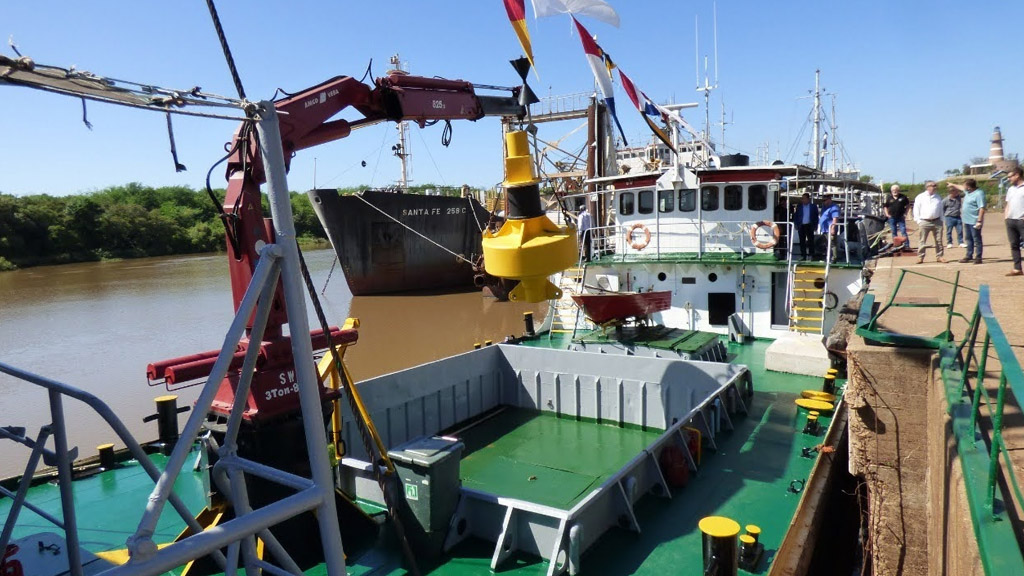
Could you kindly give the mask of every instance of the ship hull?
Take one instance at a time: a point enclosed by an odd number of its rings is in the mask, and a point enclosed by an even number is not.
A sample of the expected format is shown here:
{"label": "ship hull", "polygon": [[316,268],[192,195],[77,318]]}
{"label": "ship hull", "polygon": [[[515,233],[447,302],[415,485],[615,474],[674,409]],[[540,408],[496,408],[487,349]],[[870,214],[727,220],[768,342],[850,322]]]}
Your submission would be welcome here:
{"label": "ship hull", "polygon": [[481,227],[486,225],[491,215],[476,199],[373,191],[365,191],[358,196],[343,196],[332,190],[311,190],[308,195],[337,255],[352,295],[367,295],[419,291],[454,291],[474,289],[474,268],[469,262],[476,262],[481,253]]}

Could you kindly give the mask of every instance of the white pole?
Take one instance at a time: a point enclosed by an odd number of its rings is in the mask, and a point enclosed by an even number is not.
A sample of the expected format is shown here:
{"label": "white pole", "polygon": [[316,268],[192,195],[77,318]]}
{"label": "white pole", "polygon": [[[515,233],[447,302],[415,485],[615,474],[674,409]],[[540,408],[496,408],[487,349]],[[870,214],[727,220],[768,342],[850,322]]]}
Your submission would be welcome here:
{"label": "white pole", "polygon": [[281,249],[281,278],[288,317],[292,351],[299,390],[299,397],[313,481],[320,495],[317,516],[327,572],[331,576],[342,576],[347,573],[335,502],[332,470],[329,462],[318,382],[314,369],[312,344],[309,336],[309,325],[305,301],[305,291],[300,268],[297,243],[286,178],[283,150],[277,114],[272,102],[261,102],[261,120],[257,124],[258,135],[267,181],[266,191],[274,224],[275,242]]}

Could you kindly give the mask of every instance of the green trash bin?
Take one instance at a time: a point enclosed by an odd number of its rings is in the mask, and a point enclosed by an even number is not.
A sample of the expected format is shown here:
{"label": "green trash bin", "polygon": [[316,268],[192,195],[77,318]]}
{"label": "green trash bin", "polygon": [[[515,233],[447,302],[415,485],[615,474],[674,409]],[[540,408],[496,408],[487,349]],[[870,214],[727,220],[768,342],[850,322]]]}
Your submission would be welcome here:
{"label": "green trash bin", "polygon": [[461,487],[460,472],[460,460],[465,445],[455,438],[443,437],[422,437],[410,441],[389,451],[389,455],[402,482],[404,499],[410,518],[405,523],[407,532],[415,532],[419,534],[409,534],[411,542],[420,544],[418,553],[432,556],[440,554],[446,533],[458,502]]}

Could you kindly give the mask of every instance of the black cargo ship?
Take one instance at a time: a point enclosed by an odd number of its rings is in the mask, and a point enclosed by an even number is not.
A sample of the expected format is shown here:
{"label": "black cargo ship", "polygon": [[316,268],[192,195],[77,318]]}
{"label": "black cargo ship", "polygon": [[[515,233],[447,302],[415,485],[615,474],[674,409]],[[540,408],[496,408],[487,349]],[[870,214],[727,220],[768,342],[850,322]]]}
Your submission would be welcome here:
{"label": "black cargo ship", "polygon": [[[477,263],[481,253],[481,230],[491,218],[491,213],[474,198],[423,195],[391,191],[367,190],[356,195],[340,195],[335,189],[315,189],[308,192],[308,196],[335,250],[352,294],[357,296],[412,291],[467,290],[474,287],[475,267],[468,262]],[[455,257],[452,253],[460,255],[466,260]]]}

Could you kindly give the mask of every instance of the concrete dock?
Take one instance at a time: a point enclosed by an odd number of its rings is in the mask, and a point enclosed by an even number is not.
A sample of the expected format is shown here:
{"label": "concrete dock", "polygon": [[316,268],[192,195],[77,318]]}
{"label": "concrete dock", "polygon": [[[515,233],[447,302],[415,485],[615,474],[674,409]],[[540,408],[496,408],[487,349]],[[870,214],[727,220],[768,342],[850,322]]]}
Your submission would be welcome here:
{"label": "concrete dock", "polygon": [[[947,414],[946,396],[936,354],[934,350],[873,346],[854,336],[847,350],[849,383],[846,396],[850,404],[850,472],[864,479],[867,494],[868,536],[875,575],[910,575],[985,574],[969,509],[956,444]],[[903,269],[919,273],[905,275],[895,303],[923,305],[949,303],[954,281],[960,285],[954,310],[969,319],[977,301],[977,289],[984,284],[990,286],[992,308],[1019,361],[1024,358],[1024,276],[1008,277],[1012,262],[1001,209],[988,214],[983,231],[984,251],[982,264],[955,262],[965,256],[966,248],[945,248],[946,263],[938,263],[932,246],[920,264],[916,252],[877,260],[869,288],[879,305],[887,303]],[[946,329],[946,316],[942,308],[898,307],[886,311],[879,324],[886,331],[934,338]],[[1024,421],[1017,398],[1009,393],[1002,432],[1011,453],[1016,476],[1024,479]],[[993,350],[988,356],[986,388],[994,398],[1001,368]],[[963,339],[968,322],[954,317],[950,328],[956,340]],[[1020,503],[1010,502],[1009,517],[1021,518]],[[909,222],[913,248],[918,247],[916,227]],[[1014,527],[1019,542],[1024,536],[1020,521]]]}

